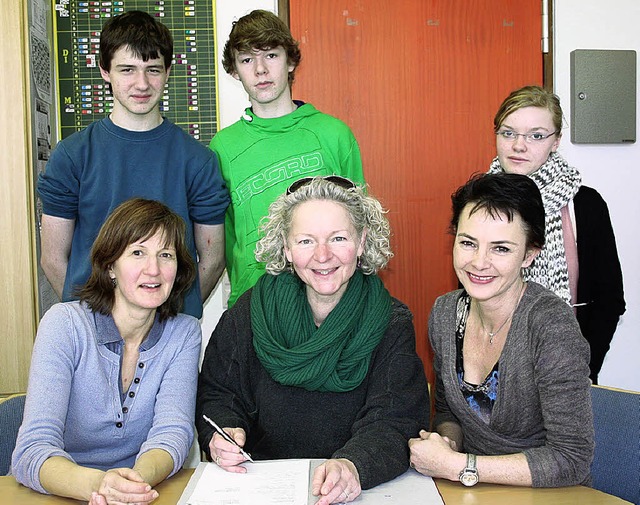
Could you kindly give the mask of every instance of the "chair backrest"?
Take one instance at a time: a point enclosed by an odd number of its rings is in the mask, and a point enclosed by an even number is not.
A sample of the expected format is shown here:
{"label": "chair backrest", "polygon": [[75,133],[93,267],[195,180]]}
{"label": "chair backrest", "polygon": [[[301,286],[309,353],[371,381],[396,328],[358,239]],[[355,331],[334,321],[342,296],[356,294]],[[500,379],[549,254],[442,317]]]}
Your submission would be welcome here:
{"label": "chair backrest", "polygon": [[593,462],[591,466],[592,484],[594,488],[619,497],[636,504],[640,504],[640,393],[599,386],[592,386],[592,405],[594,417],[595,439],[595,452]]}
{"label": "chair backrest", "polygon": [[15,446],[19,428],[22,422],[25,400],[25,394],[16,394],[0,400],[0,475],[7,475],[11,462],[11,457]]}

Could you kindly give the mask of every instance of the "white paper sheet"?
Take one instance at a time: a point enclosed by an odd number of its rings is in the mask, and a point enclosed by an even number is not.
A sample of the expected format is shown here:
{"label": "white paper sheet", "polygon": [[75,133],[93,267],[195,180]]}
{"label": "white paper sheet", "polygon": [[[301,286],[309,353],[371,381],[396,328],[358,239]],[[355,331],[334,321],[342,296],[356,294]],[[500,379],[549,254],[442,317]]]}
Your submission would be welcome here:
{"label": "white paper sheet", "polygon": [[361,497],[352,502],[355,505],[445,505],[432,478],[421,475],[416,471],[411,469],[393,480],[379,485],[362,493]]}
{"label": "white paper sheet", "polygon": [[[258,504],[297,505],[307,505],[309,481],[309,460],[276,460],[251,463],[245,463],[248,472],[243,474],[230,473],[211,463],[200,465],[192,478],[179,502],[188,505],[254,505]],[[194,487],[190,485],[195,478],[197,480]]]}
{"label": "white paper sheet", "polygon": [[[323,460],[276,460],[246,463],[249,473],[236,475],[226,472],[212,463],[200,463],[184,491],[177,505],[255,505],[259,504],[296,505],[314,505],[318,499],[310,494],[310,474]],[[424,476],[411,469],[391,481],[365,491],[348,505],[443,505],[443,501],[432,478]]]}

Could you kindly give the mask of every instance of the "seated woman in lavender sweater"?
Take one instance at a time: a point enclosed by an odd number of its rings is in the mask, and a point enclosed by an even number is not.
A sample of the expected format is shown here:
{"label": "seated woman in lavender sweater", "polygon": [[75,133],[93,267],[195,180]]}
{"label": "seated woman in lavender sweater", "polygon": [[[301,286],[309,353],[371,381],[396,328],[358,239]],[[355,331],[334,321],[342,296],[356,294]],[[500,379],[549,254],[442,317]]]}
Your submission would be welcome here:
{"label": "seated woman in lavender sweater", "polygon": [[46,313],[39,326],[33,353],[24,417],[12,460],[12,473],[17,481],[37,491],[88,501],[93,505],[120,503],[147,504],[159,496],[153,486],[179,470],[188,454],[193,438],[193,423],[201,334],[199,322],[193,317],[178,313],[184,294],[195,278],[195,265],[185,245],[185,226],[183,220],[160,202],[133,198],[117,207],[101,228],[91,253],[92,271],[90,278],[79,292],[80,301],[56,304]]}

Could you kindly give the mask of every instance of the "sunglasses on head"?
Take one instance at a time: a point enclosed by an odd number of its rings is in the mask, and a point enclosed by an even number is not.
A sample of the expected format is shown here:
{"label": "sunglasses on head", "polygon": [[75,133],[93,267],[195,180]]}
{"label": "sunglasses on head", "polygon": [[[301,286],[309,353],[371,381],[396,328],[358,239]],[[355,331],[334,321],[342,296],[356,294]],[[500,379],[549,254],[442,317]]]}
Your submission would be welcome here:
{"label": "sunglasses on head", "polygon": [[356,189],[356,184],[349,179],[340,176],[334,175],[328,176],[305,177],[297,180],[290,185],[286,192],[287,196],[293,193],[302,187],[305,186],[315,179],[322,179],[337,185],[344,189]]}

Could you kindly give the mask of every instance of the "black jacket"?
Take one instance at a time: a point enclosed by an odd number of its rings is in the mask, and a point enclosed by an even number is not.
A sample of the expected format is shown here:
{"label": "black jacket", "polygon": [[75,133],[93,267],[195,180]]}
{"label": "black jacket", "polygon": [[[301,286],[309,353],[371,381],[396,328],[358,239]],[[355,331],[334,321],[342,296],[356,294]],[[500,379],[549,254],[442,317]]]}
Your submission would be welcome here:
{"label": "black jacket", "polygon": [[591,187],[581,186],[573,201],[575,212],[579,268],[578,291],[578,304],[577,313],[577,317],[581,330],[591,347],[591,358],[590,367],[592,380],[597,381],[597,375],[601,368],[605,355],[608,350],[620,317],[625,311],[622,272],[618,256],[614,234],[607,205],[598,192]]}

